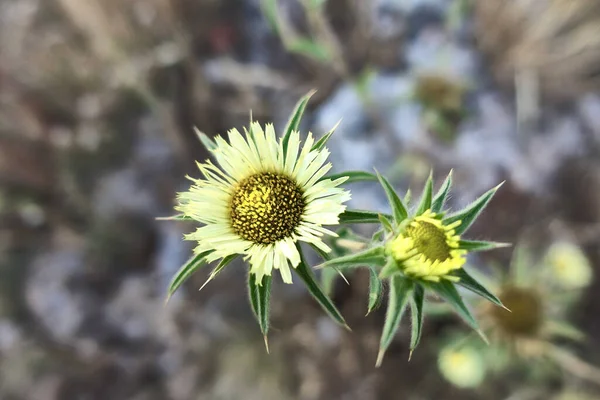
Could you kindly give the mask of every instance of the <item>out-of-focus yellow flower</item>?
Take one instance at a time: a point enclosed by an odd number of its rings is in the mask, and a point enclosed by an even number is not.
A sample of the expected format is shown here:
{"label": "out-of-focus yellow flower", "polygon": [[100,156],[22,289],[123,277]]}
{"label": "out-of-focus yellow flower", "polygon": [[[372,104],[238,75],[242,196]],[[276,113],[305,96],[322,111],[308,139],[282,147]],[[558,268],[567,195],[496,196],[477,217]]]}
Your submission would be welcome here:
{"label": "out-of-focus yellow flower", "polygon": [[550,248],[546,257],[546,261],[557,284],[567,289],[577,289],[585,287],[591,283],[593,273],[588,259],[579,247],[572,243],[564,241],[553,243]]}
{"label": "out-of-focus yellow flower", "polygon": [[485,377],[486,371],[486,366],[482,357],[476,349],[464,346],[458,347],[454,346],[450,346],[445,348],[440,352],[438,360],[438,367],[443,376],[451,383],[458,387],[465,388],[474,388],[481,384]]}

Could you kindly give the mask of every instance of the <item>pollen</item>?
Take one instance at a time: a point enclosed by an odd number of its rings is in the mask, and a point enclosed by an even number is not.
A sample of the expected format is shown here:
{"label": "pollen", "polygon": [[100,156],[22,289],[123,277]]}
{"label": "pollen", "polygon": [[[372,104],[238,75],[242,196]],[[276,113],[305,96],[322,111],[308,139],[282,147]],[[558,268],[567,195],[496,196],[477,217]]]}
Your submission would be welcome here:
{"label": "pollen", "polygon": [[236,234],[246,240],[259,244],[271,244],[287,237],[291,237],[295,229],[300,223],[306,204],[301,190],[295,182],[284,175],[268,172],[263,172],[249,177],[239,182],[232,195],[230,205],[230,213],[231,225]]}
{"label": "pollen", "polygon": [[423,221],[416,221],[407,227],[406,231],[408,236],[413,240],[414,246],[420,254],[424,255],[428,259],[432,261],[437,261],[441,262],[451,258],[451,249],[448,245],[445,231],[432,223]]}

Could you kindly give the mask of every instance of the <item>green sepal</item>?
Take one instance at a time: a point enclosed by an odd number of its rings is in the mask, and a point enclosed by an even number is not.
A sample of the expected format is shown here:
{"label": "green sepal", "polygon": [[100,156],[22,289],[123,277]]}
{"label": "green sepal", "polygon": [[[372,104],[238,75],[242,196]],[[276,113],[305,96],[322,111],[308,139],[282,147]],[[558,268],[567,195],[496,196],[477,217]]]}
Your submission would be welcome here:
{"label": "green sepal", "polygon": [[320,305],[324,310],[334,321],[348,329],[349,328],[342,315],[332,301],[323,291],[319,286],[316,281],[313,273],[306,262],[302,251],[299,245],[296,244],[301,260],[298,266],[294,270],[297,275],[302,279],[311,295]]}
{"label": "green sepal", "polygon": [[264,276],[260,285],[256,281],[256,275],[252,273],[248,273],[248,288],[251,305],[254,314],[259,325],[264,338],[267,351],[269,351],[267,337],[269,329],[270,305],[270,294],[271,290],[272,276]]}
{"label": "green sepal", "polygon": [[311,151],[320,150],[325,146],[328,141],[339,125],[341,121],[338,121],[330,131],[326,133],[312,146]]}
{"label": "green sepal", "polygon": [[379,352],[377,357],[376,366],[379,367],[382,363],[385,352],[391,343],[400,325],[401,319],[412,293],[414,285],[412,281],[401,276],[397,275],[391,278],[388,304],[385,319],[382,335],[381,335]]}
{"label": "green sepal", "polygon": [[[335,267],[327,268],[321,271],[320,278],[321,286],[324,292],[327,296],[331,296],[333,289],[335,278],[339,275],[348,285],[349,282],[340,270]],[[310,247],[325,261],[332,259],[332,253],[327,253],[318,247],[311,243],[310,242]]]}
{"label": "green sepal", "polygon": [[433,174],[431,171],[425,184],[424,188],[419,204],[415,213],[415,215],[419,215],[423,214],[427,210],[432,208],[432,203],[433,181]]}
{"label": "green sepal", "polygon": [[283,154],[287,154],[287,149],[292,132],[299,129],[301,119],[304,113],[309,100],[313,96],[316,91],[312,90],[301,98],[297,103],[284,131],[284,135],[282,136],[282,140]]}
{"label": "green sepal", "polygon": [[410,203],[412,199],[412,193],[410,189],[411,188],[407,189],[406,193],[404,197],[403,202],[407,209],[408,210],[410,206]]}
{"label": "green sepal", "polygon": [[377,273],[375,269],[369,266],[370,277],[369,282],[369,295],[367,315],[379,307],[381,303],[383,291],[383,286],[382,282],[379,278]]}
{"label": "green sepal", "polygon": [[400,274],[401,276],[401,272],[398,267],[397,262],[392,258],[394,257],[388,257],[388,258],[385,264],[381,270],[379,274],[380,279],[385,279],[390,278],[395,275]]}
{"label": "green sepal", "polygon": [[377,176],[368,172],[360,171],[347,171],[345,172],[327,175],[321,178],[320,180],[329,179],[333,181],[340,178],[348,178],[341,184],[346,184],[365,181],[377,181]]}
{"label": "green sepal", "polygon": [[392,186],[386,178],[377,173],[377,177],[385,192],[388,200],[392,209],[394,220],[397,224],[401,223],[408,215],[407,210],[401,199],[399,197]]}
{"label": "green sepal", "polygon": [[238,255],[240,254],[232,254],[223,258],[210,274],[206,281],[199,290],[201,290],[211,281],[227,266],[235,259],[240,256]]}
{"label": "green sepal", "polygon": [[451,170],[433,199],[431,209],[433,212],[437,213],[441,212],[443,208],[448,197],[449,192],[452,184],[452,177],[453,171]]}
{"label": "green sepal", "polygon": [[492,293],[474,278],[463,268],[462,268],[451,275],[458,277],[460,279],[457,284],[474,293],[488,300],[498,306],[506,309],[499,298]]}
{"label": "green sepal", "polygon": [[[380,213],[368,211],[360,210],[347,210],[339,215],[339,224],[349,224],[372,223],[380,223],[379,217]],[[386,214],[380,214],[389,219],[392,217]]]}
{"label": "green sepal", "polygon": [[416,284],[413,291],[413,295],[410,300],[411,314],[412,325],[411,336],[410,351],[409,360],[413,352],[419,344],[422,333],[422,329],[424,317],[424,289],[420,284]]}
{"label": "green sepal", "polygon": [[491,250],[499,248],[509,247],[512,245],[509,243],[505,243],[485,241],[460,240],[459,243],[458,249],[465,250],[471,252],[484,251]]}
{"label": "green sepal", "polygon": [[204,133],[198,129],[199,128],[194,127],[194,130],[199,139],[203,145],[208,151],[213,152],[217,147],[217,146],[216,142]]}
{"label": "green sepal", "polygon": [[455,287],[450,281],[443,280],[437,283],[429,282],[425,284],[428,287],[444,300],[452,306],[455,311],[469,326],[475,330],[486,343],[489,343],[485,335],[481,330],[477,322],[465,304],[462,298]]}
{"label": "green sepal", "polygon": [[328,267],[347,268],[363,266],[373,266],[371,265],[382,266],[385,264],[385,254],[383,246],[379,246],[373,247],[360,252],[330,259],[326,261],[317,267],[319,269]]}
{"label": "green sepal", "polygon": [[175,291],[196,271],[202,266],[206,265],[205,257],[212,253],[212,249],[195,255],[190,258],[186,263],[182,265],[179,269],[174,275],[169,285],[167,293],[167,297],[166,301],[168,301]]}
{"label": "green sepal", "polygon": [[487,205],[502,184],[502,183],[497,186],[489,190],[471,204],[464,209],[456,213],[451,215],[444,219],[444,224],[447,225],[460,220],[461,224],[455,228],[456,235],[462,235],[473,223]]}

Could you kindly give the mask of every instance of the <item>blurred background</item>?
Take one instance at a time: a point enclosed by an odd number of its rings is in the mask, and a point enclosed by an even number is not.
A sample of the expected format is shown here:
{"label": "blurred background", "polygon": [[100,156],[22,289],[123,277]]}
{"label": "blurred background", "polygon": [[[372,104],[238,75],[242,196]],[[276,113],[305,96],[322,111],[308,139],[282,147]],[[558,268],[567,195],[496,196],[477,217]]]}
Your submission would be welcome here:
{"label": "blurred background", "polygon": [[[0,0],[0,400],[196,400],[542,399],[600,399],[600,96],[600,2],[591,0]],[[421,346],[408,363],[409,322],[405,323],[379,370],[374,367],[385,308],[365,317],[369,275],[359,271],[330,289],[353,331],[347,333],[331,322],[300,285],[273,287],[271,355],[267,355],[247,301],[244,265],[231,266],[199,293],[209,270],[200,271],[164,306],[169,279],[190,254],[191,246],[181,239],[194,225],[154,219],[173,214],[174,194],[187,188],[186,174],[199,177],[194,162],[208,157],[193,132],[194,125],[211,136],[248,123],[250,109],[255,119],[282,128],[297,99],[315,87],[302,127],[319,136],[344,119],[329,144],[336,170],[380,170],[403,192],[410,187],[418,193],[432,167],[438,183],[454,167],[455,186],[450,206],[456,210],[504,179],[505,184],[468,237],[515,243],[515,247],[486,253],[468,260],[471,268],[485,276],[511,306],[515,320],[469,298],[493,342],[483,347],[459,320],[432,299]],[[354,184],[352,207],[385,211],[385,194],[376,184]]]}

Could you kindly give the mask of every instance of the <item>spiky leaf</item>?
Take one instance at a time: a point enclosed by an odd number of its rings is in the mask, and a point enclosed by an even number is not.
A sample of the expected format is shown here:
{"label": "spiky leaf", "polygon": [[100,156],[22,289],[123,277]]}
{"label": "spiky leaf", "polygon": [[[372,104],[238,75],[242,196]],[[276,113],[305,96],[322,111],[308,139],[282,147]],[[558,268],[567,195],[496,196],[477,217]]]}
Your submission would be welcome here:
{"label": "spiky leaf", "polygon": [[299,129],[301,119],[304,113],[309,100],[313,96],[316,91],[312,90],[301,98],[296,105],[292,114],[286,126],[282,139],[283,154],[287,154],[287,149],[292,132]]}
{"label": "spiky leaf", "polygon": [[448,197],[449,192],[452,184],[452,177],[453,171],[451,170],[433,199],[431,208],[433,212],[437,213],[441,212],[443,208]]}
{"label": "spiky leaf", "polygon": [[381,224],[383,228],[386,233],[392,233],[394,230],[393,226],[391,221],[383,215],[381,214],[379,214],[379,219]]}
{"label": "spiky leaf", "polygon": [[312,151],[317,150],[321,150],[326,144],[339,125],[341,121],[338,121],[330,131],[325,134],[313,145],[311,149]]}
{"label": "spiky leaf", "polygon": [[435,293],[451,305],[458,315],[481,336],[483,340],[487,343],[487,339],[479,327],[477,322],[465,304],[463,300],[453,284],[445,279],[437,283],[427,283],[427,286],[431,288]]}
{"label": "spiky leaf", "polygon": [[303,253],[299,245],[297,245],[301,258],[299,265],[294,269],[295,273],[302,279],[311,295],[334,321],[349,329],[343,317],[332,301],[323,291],[318,285],[312,272],[305,260]]}
{"label": "spiky leaf", "polygon": [[509,243],[504,243],[484,241],[460,240],[458,248],[462,250],[466,250],[470,252],[485,251],[500,248],[506,247],[510,247],[512,245]]}
{"label": "spiky leaf", "polygon": [[227,266],[240,255],[236,254],[233,254],[225,257],[224,257],[214,269],[211,273],[206,281],[199,290],[201,290],[211,281]]}
{"label": "spiky leaf", "polygon": [[373,247],[360,252],[330,259],[326,261],[318,267],[319,269],[329,267],[336,267],[342,269],[354,267],[375,265],[382,266],[385,264],[385,254],[383,246],[379,246]]}
{"label": "spiky leaf", "polygon": [[464,209],[456,213],[449,216],[444,220],[444,224],[448,225],[456,221],[461,221],[461,223],[455,230],[458,235],[463,234],[472,224],[477,218],[493,197],[502,184],[503,183],[489,190],[471,204]]}
{"label": "spiky leaf", "polygon": [[499,298],[492,293],[475,279],[464,269],[461,269],[452,274],[460,279],[457,284],[483,297],[493,303],[503,308],[506,308],[502,303]]}
{"label": "spiky leaf", "polygon": [[377,176],[373,174],[367,172],[361,171],[347,171],[340,173],[327,175],[319,180],[327,179],[331,179],[332,181],[337,179],[346,177],[348,179],[342,183],[345,184],[366,181],[377,181]]}
{"label": "spiky leaf", "polygon": [[[379,218],[380,214],[375,212],[359,210],[347,210],[339,215],[339,224],[349,224],[372,223],[378,223],[380,222]],[[386,214],[382,214],[388,219],[392,217]]]}
{"label": "spiky leaf", "polygon": [[248,287],[250,300],[253,312],[259,324],[262,333],[265,338],[265,343],[268,352],[268,346],[266,340],[269,328],[270,304],[270,294],[271,290],[272,276],[264,276],[260,285],[256,282],[256,274],[248,273]]}
{"label": "spiky leaf", "polygon": [[427,210],[432,208],[432,203],[433,181],[433,173],[430,174],[425,184],[424,189],[419,204],[417,208],[416,215],[421,215]]}
{"label": "spiky leaf", "polygon": [[166,220],[185,221],[192,221],[193,219],[192,217],[182,214],[178,214],[176,215],[175,215],[167,217],[157,217],[156,220]]}
{"label": "spiky leaf", "polygon": [[386,194],[388,200],[392,209],[392,213],[395,221],[398,224],[406,218],[408,214],[405,206],[402,201],[397,194],[392,186],[386,178],[377,173],[377,176]]}
{"label": "spiky leaf", "polygon": [[380,341],[380,345],[379,352],[376,363],[377,368],[381,365],[385,352],[391,343],[399,327],[401,319],[409,299],[412,294],[413,286],[413,282],[400,276],[393,276],[390,281],[390,287],[388,304],[385,319],[382,335]]}
{"label": "spiky leaf", "polygon": [[424,290],[422,286],[417,284],[414,288],[412,297],[410,301],[411,311],[412,326],[411,335],[411,342],[410,346],[411,354],[415,350],[419,343],[422,333],[422,329],[424,317]]}
{"label": "spiky leaf", "polygon": [[169,285],[168,294],[167,301],[179,287],[196,271],[202,266],[206,265],[205,257],[212,253],[212,250],[204,252],[200,253],[193,256],[184,264],[180,268],[175,274],[172,279]]}
{"label": "spiky leaf", "polygon": [[368,308],[367,315],[373,311],[378,308],[381,303],[382,296],[383,292],[383,286],[382,282],[379,278],[377,273],[373,267],[369,268],[370,273],[369,290],[369,295]]}

